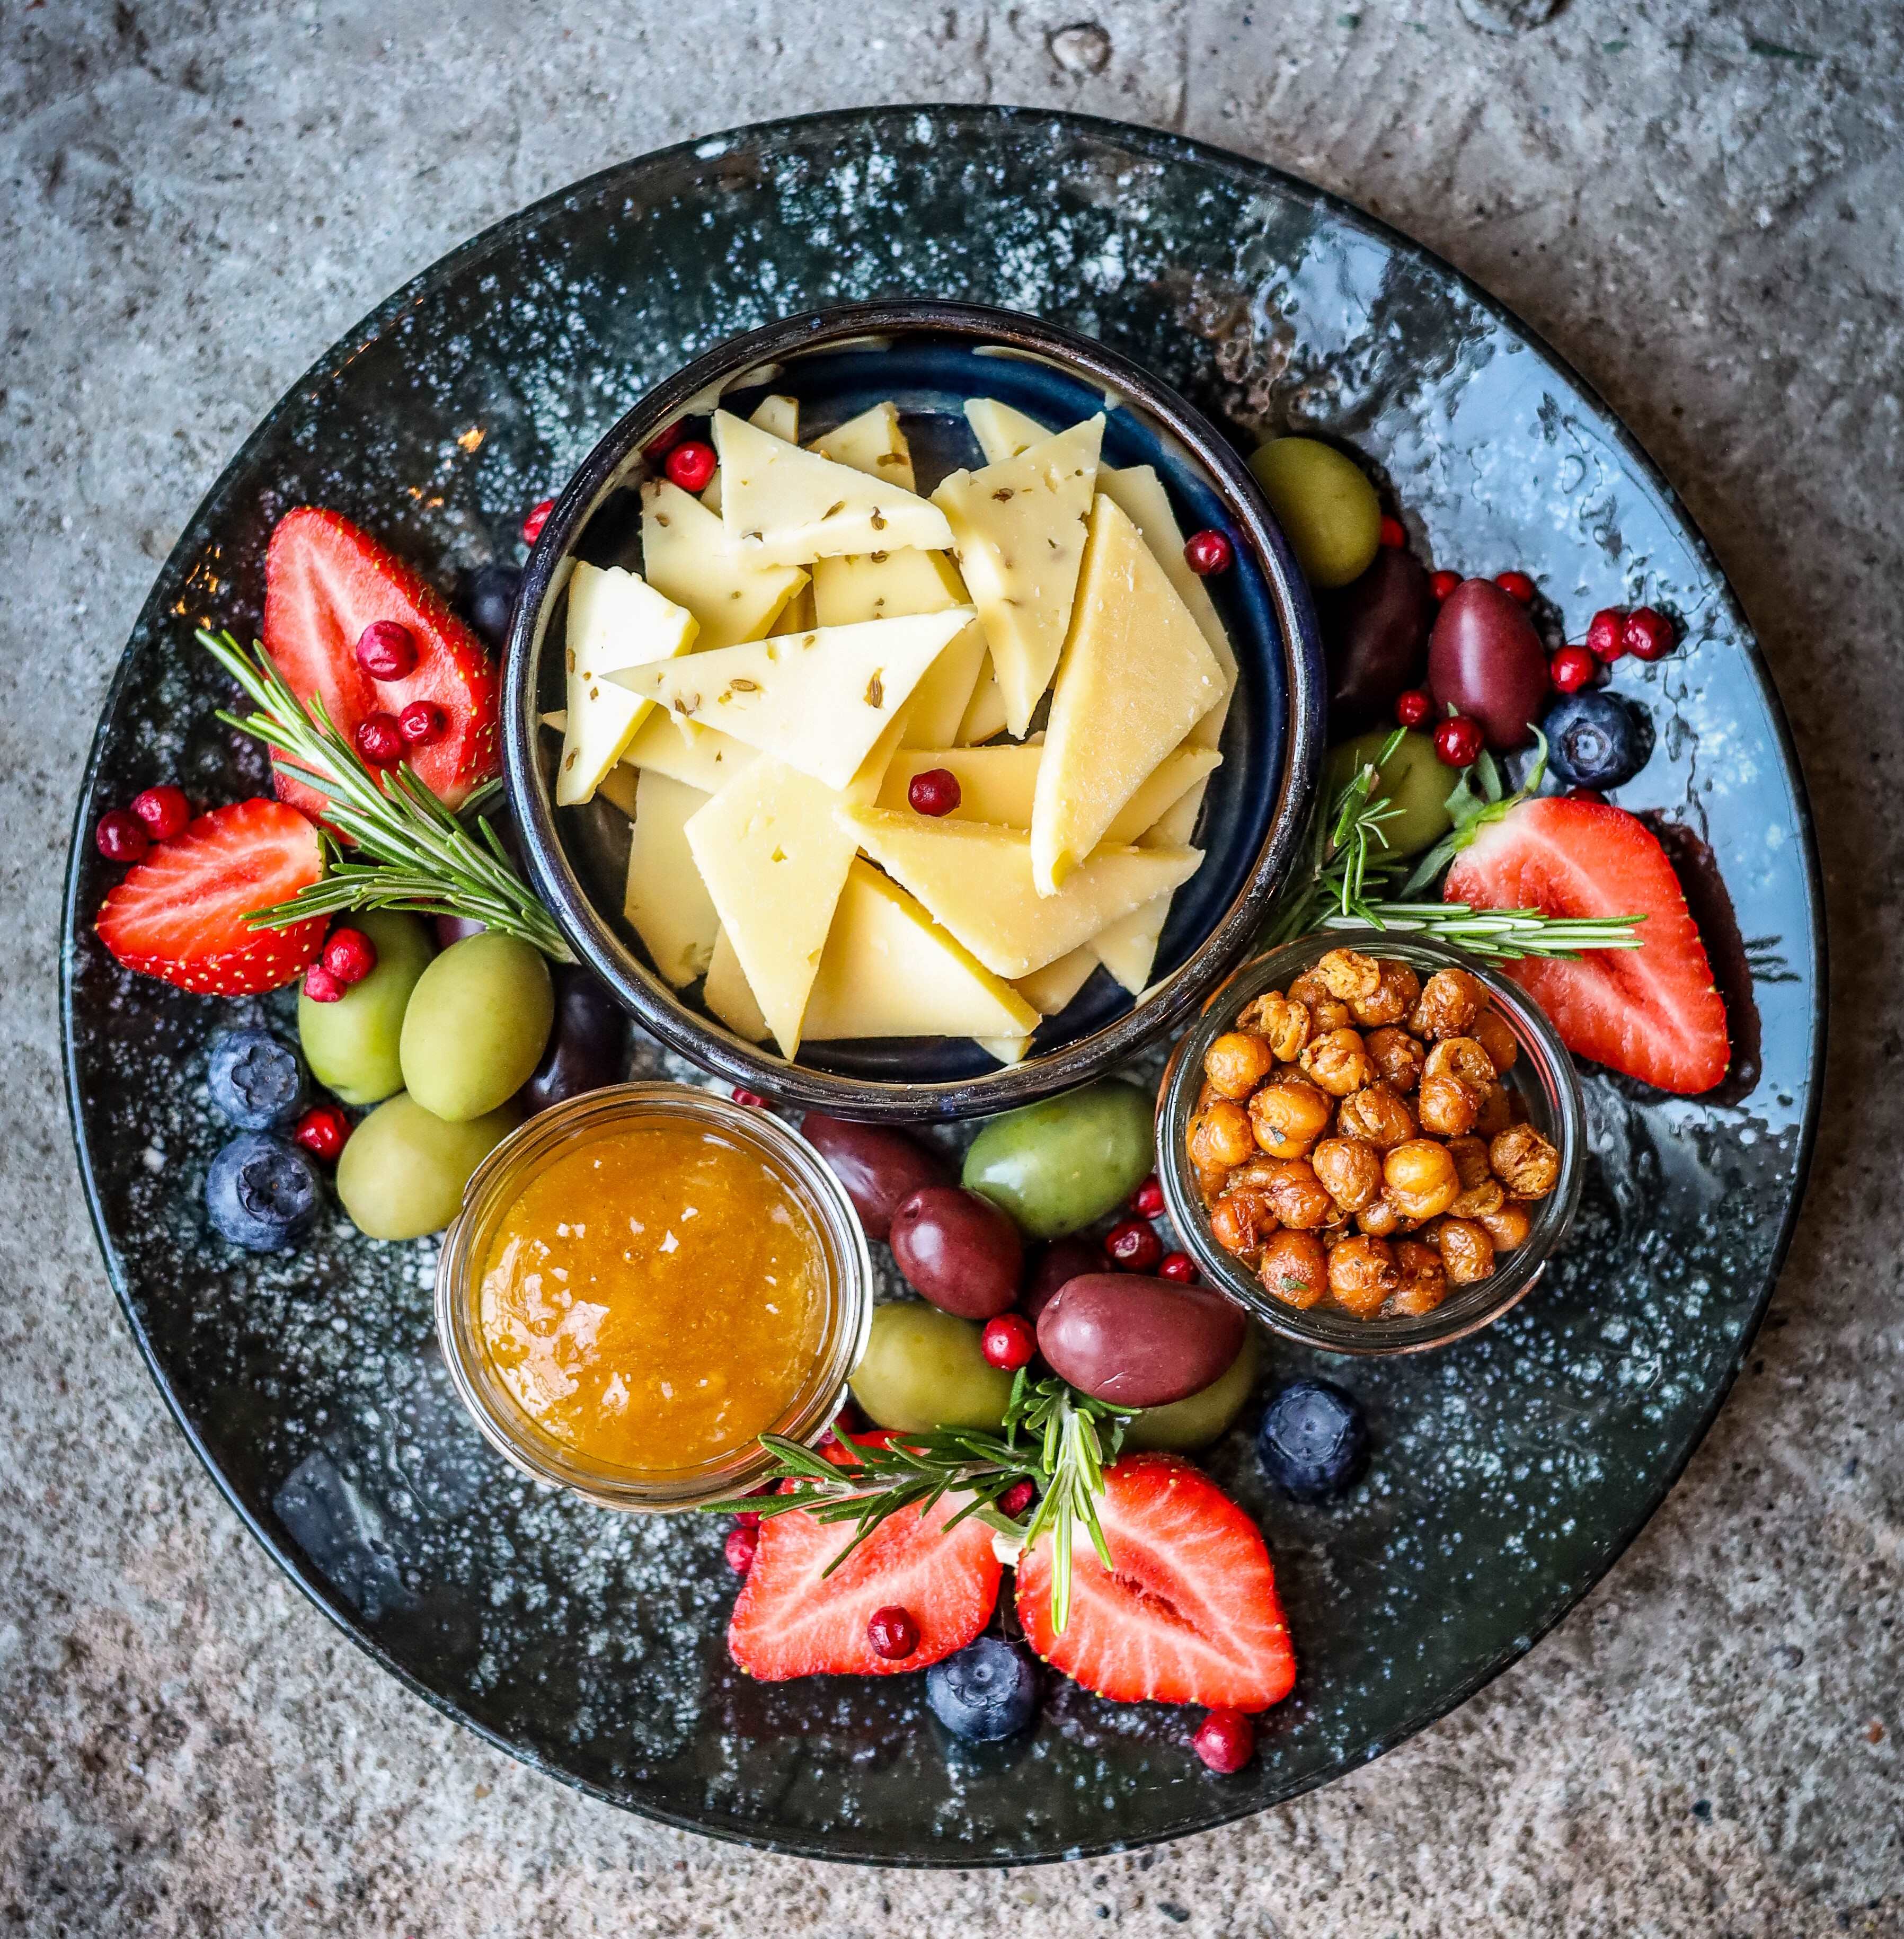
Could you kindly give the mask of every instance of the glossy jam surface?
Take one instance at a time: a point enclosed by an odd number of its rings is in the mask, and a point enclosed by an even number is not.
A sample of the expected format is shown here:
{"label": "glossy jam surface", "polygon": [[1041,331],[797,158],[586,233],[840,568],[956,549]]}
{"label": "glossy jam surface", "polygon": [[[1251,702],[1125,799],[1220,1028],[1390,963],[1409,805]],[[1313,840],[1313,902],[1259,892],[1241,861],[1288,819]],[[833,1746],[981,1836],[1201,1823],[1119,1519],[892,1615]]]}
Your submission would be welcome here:
{"label": "glossy jam surface", "polygon": [[545,1433],[589,1462],[636,1472],[688,1468],[741,1448],[782,1418],[809,1374],[820,1346],[826,1301],[828,1259],[811,1216],[782,1175],[758,1154],[716,1133],[660,1119],[616,1130],[560,1155],[527,1183],[499,1224],[484,1263],[479,1313],[483,1344],[499,1376],[518,1404]]}

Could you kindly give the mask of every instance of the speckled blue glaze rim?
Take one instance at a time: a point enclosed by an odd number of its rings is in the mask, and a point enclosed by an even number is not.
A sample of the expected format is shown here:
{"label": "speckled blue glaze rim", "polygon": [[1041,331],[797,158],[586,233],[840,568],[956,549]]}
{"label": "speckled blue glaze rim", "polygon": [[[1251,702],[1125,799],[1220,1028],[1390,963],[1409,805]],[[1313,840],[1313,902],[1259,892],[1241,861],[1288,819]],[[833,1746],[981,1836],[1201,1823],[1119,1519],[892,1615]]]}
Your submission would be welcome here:
{"label": "speckled blue glaze rim", "polygon": [[[743,1845],[839,1861],[966,1869],[1084,1858],[1223,1825],[1346,1774],[1454,1709],[1516,1661],[1577,1603],[1621,1555],[1687,1468],[1747,1356],[1790,1246],[1816,1140],[1825,1046],[1826,955],[1822,885],[1812,821],[1786,718],[1769,671],[1709,547],[1648,455],[1595,391],[1539,336],[1440,258],[1343,199],[1266,164],[1185,138],[1085,117],[1005,107],[922,108],[916,104],[800,117],[687,142],[642,159],[644,166],[721,154],[744,141],[802,133],[844,140],[856,128],[896,128],[938,117],[975,141],[1069,138],[1115,145],[1158,170],[1181,163],[1310,210],[1440,279],[1441,284],[1535,352],[1599,415],[1609,441],[1673,511],[1687,549],[1712,582],[1718,608],[1741,633],[1740,655],[1763,701],[1777,764],[1791,795],[1804,933],[1790,968],[1803,984],[1805,1105],[1796,1122],[1790,1176],[1766,1250],[1763,1277],[1735,1335],[1735,1343],[1635,1513],[1600,1546],[1584,1570],[1557,1584],[1509,1644],[1404,1715],[1380,1737],[1343,1746],[1328,1764],[1262,1795],[1231,1779],[1211,1783],[1182,1822],[1152,1837],[1088,1838],[1057,1848],[993,1854],[928,1845],[911,1852],[844,1852],[829,1837],[778,1835],[659,1806],[632,1804],[481,1721],[412,1670],[369,1629],[329,1581],[245,1499],[239,1481],[224,1469],[171,1380],[135,1302],[123,1252],[107,1216],[102,1164],[87,1147],[75,994],[75,954],[99,897],[90,836],[116,712],[124,703],[135,672],[129,655],[111,681],[75,808],[65,886],[59,994],[63,1065],[79,1172],[105,1264],[137,1347],[182,1432],[245,1527],[313,1603],[363,1651],[425,1703],[534,1768],[595,1797],[676,1827]],[[599,192],[637,165],[625,162],[549,196],[452,251],[385,300],[320,358],[262,421],[207,493],[159,577],[160,586],[178,580],[194,562],[210,522],[256,461],[279,419],[299,400],[333,381],[362,346],[389,330],[440,280],[528,234],[578,196]]]}

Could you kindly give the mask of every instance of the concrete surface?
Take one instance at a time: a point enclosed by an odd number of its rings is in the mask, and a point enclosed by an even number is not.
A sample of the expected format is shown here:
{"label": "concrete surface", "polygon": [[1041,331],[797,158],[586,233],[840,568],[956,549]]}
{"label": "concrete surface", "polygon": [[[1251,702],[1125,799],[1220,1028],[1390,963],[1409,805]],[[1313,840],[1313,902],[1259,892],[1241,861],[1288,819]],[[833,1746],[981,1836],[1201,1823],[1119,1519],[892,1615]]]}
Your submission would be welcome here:
{"label": "concrete surface", "polygon": [[[1900,1064],[1899,520],[1904,16],[1881,0],[1025,0],[1020,4],[402,0],[18,0],[0,14],[5,647],[0,650],[0,905],[15,936],[0,990],[6,1134],[0,1147],[0,1930],[36,1934],[1643,1934],[1904,1932],[1897,1617],[1904,1487],[1896,1178],[1904,1128]],[[646,1827],[530,1774],[427,1712],[339,1639],[253,1548],[167,1421],[123,1330],[78,1200],[57,1070],[53,960],[67,819],[99,696],[154,566],[241,434],[312,355],[376,299],[470,232],[607,160],[743,120],[823,106],[935,97],[1064,104],[1189,131],[1309,174],[1425,239],[1528,317],[1607,393],[1681,486],[1760,626],[1806,757],[1831,884],[1835,989],[1830,1097],[1808,1209],[1758,1359],[1667,1509],[1583,1609],[1479,1700],[1351,1781],[1266,1818],[1139,1858],[1037,1872],[920,1878],[762,1858]]]}

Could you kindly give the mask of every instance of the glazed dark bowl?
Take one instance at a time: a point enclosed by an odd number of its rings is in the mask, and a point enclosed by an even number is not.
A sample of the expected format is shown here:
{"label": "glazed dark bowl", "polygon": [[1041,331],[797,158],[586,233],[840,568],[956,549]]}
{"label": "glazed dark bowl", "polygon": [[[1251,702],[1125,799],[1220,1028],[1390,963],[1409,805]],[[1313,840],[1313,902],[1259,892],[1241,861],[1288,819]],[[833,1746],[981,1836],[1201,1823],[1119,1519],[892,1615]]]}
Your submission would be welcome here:
{"label": "glazed dark bowl", "polygon": [[[596,445],[555,502],[528,562],[509,640],[503,708],[506,783],[532,878],[571,944],[636,1018],[665,1043],[720,1078],[794,1106],[864,1119],[959,1119],[1029,1103],[1112,1070],[1185,1023],[1246,953],[1294,854],[1320,772],[1325,692],[1315,615],[1293,557],[1236,449],[1191,404],[1134,363],[1090,339],[1020,313],[928,300],[853,305],[797,317],[732,339],[653,388]],[[1186,531],[1216,525],[1232,537],[1235,565],[1209,583],[1239,664],[1238,684],[1194,841],[1207,859],[1173,903],[1151,988],[1135,1002],[1100,970],[1063,1013],[1044,1020],[1023,1061],[1001,1068],[969,1041],[930,1037],[804,1046],[792,1062],[740,1038],[657,974],[621,909],[629,823],[604,801],[557,811],[552,792],[556,746],[538,717],[563,705],[562,639],[571,562],[640,566],[639,486],[652,467],[645,449],[663,432],[719,404],[744,413],[771,390],[799,397],[804,431],[822,431],[889,397],[900,406],[924,492],[952,470],[983,461],[960,409],[968,397],[994,396],[1057,427],[1108,406],[1105,462],[1155,466]]]}

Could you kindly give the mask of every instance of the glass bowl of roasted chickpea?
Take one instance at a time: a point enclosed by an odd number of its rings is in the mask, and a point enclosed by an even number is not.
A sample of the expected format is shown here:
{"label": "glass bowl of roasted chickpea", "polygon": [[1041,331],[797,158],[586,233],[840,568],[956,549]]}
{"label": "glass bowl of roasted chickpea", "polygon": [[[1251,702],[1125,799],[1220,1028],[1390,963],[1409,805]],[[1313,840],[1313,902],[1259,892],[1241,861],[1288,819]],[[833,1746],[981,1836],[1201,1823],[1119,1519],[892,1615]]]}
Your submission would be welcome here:
{"label": "glass bowl of roasted chickpea", "polygon": [[1251,960],[1218,990],[1173,1052],[1158,1103],[1158,1164],[1171,1219],[1207,1278],[1283,1337],[1328,1352],[1401,1354],[1440,1347],[1490,1324],[1528,1295],[1566,1234],[1580,1201],[1584,1133],[1580,1094],[1570,1058],[1541,1010],[1515,983],[1458,950],[1424,939],[1366,929],[1309,935]]}

